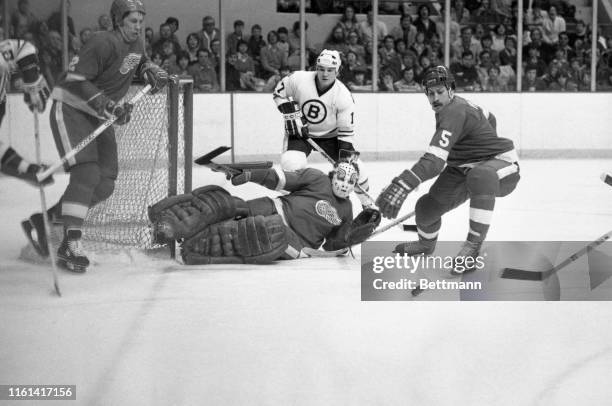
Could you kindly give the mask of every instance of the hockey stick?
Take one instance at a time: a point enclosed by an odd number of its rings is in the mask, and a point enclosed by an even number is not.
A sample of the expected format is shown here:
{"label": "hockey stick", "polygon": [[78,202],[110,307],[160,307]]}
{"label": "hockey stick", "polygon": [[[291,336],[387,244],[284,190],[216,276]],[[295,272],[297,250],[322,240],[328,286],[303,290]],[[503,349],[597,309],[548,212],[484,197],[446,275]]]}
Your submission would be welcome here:
{"label": "hockey stick", "polygon": [[[42,214],[43,218],[44,231],[50,256],[54,288],[57,295],[61,297],[56,260],[56,256],[51,239],[51,229],[47,210],[46,197],[43,184],[42,183],[38,185],[39,189]],[[34,132],[36,156],[38,165],[42,165],[42,158],[40,141],[38,112],[34,109],[33,113],[34,117]]]}
{"label": "hockey stick", "polygon": [[[305,247],[302,250],[303,252],[311,257],[330,257],[341,256],[347,253],[352,246],[350,247],[342,248],[337,250],[327,251]],[[390,229],[411,217],[416,213],[413,211],[385,225],[378,228],[365,240],[362,243],[369,240],[369,239]]]}
{"label": "hockey stick", "polygon": [[598,239],[592,242],[563,261],[549,270],[543,271],[532,271],[514,268],[505,268],[502,273],[501,278],[509,279],[528,280],[540,281],[545,280],[555,273],[589,252],[612,237],[612,231],[610,231]]}
{"label": "hockey stick", "polygon": [[612,175],[608,173],[602,173],[600,177],[602,181],[610,186],[612,186]]}
{"label": "hockey stick", "polygon": [[273,165],[271,161],[264,161],[244,162],[229,164],[220,164],[212,162],[212,159],[221,154],[231,149],[231,147],[222,146],[194,160],[197,165],[205,166],[216,172],[224,172],[228,178],[230,178],[241,173],[245,170],[254,169],[269,169]]}
{"label": "hockey stick", "polygon": [[[69,160],[81,151],[101,134],[117,120],[117,117],[113,116],[107,120],[80,142],[71,150],[58,161],[45,170],[36,175],[39,183],[58,170]],[[147,85],[139,91],[134,96],[128,103],[133,104],[137,103],[152,87],[151,85]]]}

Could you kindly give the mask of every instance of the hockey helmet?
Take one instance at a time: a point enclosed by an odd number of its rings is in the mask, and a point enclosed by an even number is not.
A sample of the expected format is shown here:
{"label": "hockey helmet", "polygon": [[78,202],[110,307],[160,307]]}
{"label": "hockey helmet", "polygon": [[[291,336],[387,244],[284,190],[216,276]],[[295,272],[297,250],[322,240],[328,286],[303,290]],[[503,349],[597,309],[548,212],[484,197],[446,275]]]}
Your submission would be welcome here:
{"label": "hockey helmet", "polygon": [[335,68],[336,72],[340,72],[339,71],[341,64],[341,60],[339,52],[335,50],[330,50],[324,49],[317,58],[316,65],[328,68]]}
{"label": "hockey helmet", "polygon": [[440,85],[444,85],[447,89],[451,90],[455,90],[455,81],[453,76],[446,66],[438,65],[427,70],[423,76],[422,85],[426,93],[428,88]]}
{"label": "hockey helmet", "polygon": [[118,25],[121,20],[125,17],[125,15],[131,12],[141,12],[143,15],[146,14],[145,8],[142,0],[114,0],[111,6],[110,15],[114,25]]}
{"label": "hockey helmet", "polygon": [[332,190],[335,195],[340,198],[348,198],[348,197],[354,189],[359,177],[359,171],[355,162],[340,162],[335,167],[331,178],[332,186]]}

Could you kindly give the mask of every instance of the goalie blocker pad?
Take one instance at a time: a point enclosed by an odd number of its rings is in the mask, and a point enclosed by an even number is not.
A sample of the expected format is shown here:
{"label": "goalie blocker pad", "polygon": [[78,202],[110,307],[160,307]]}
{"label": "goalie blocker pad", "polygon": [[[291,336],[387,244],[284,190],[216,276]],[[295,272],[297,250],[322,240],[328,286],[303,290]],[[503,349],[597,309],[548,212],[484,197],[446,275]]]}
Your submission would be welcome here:
{"label": "goalie blocker pad", "polygon": [[258,215],[236,220],[230,220],[214,224],[199,232],[183,242],[181,246],[181,252],[184,263],[188,265],[241,263],[248,264],[268,264],[280,258],[288,246],[287,228],[284,224],[280,215],[275,214],[267,216]]}
{"label": "goalie blocker pad", "polygon": [[148,215],[153,227],[153,237],[154,243],[163,244],[189,237],[208,226],[234,217],[240,214],[236,198],[219,186],[212,185],[198,188],[189,193],[165,198],[148,208]]}

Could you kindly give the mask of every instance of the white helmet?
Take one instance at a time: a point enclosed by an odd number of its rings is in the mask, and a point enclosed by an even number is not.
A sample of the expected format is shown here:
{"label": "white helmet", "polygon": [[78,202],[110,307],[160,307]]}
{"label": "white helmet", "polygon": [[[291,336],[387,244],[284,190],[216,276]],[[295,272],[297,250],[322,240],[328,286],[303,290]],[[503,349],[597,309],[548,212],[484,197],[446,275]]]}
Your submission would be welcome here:
{"label": "white helmet", "polygon": [[330,50],[324,49],[317,58],[316,65],[328,68],[330,67],[335,68],[336,72],[340,72],[339,71],[341,64],[341,60],[339,52],[335,50]]}
{"label": "white helmet", "polygon": [[335,168],[331,179],[332,185],[332,190],[335,195],[340,198],[347,198],[354,189],[359,177],[359,173],[357,165],[352,162],[340,162]]}

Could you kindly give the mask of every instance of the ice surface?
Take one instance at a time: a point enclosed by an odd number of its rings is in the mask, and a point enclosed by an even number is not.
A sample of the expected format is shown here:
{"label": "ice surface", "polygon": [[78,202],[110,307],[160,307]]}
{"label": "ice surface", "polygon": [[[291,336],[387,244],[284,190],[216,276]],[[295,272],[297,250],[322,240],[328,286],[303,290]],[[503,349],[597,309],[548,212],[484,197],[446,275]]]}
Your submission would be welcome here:
{"label": "ice surface", "polygon": [[[307,405],[345,404],[416,405],[532,405],[607,404],[612,397],[612,327],[612,307],[609,302],[360,302],[359,249],[355,258],[316,258],[255,267],[222,265],[181,268],[169,259],[149,258],[138,252],[94,255],[95,264],[83,276],[59,272],[64,297],[53,297],[50,271],[46,265],[28,263],[17,259],[25,243],[18,223],[38,208],[38,191],[14,179],[0,178],[0,384],[76,384],[78,405],[230,405],[234,404]],[[513,195],[498,200],[488,240],[593,240],[612,228],[612,189],[599,180],[599,173],[611,169],[609,160],[527,160],[521,162],[522,179]],[[468,208],[464,205],[443,218],[441,240],[463,240],[467,232]],[[367,162],[373,196],[409,162]],[[222,176],[199,168],[194,175],[195,186],[212,183],[228,186]],[[231,191],[244,197],[260,196],[266,190],[256,185],[246,185]],[[415,237],[396,227],[376,239],[399,240]],[[56,201],[67,181],[60,176],[48,192],[48,202]],[[418,194],[428,190],[426,184],[405,203],[404,211],[411,211]],[[610,289],[610,279],[599,288]]]}

